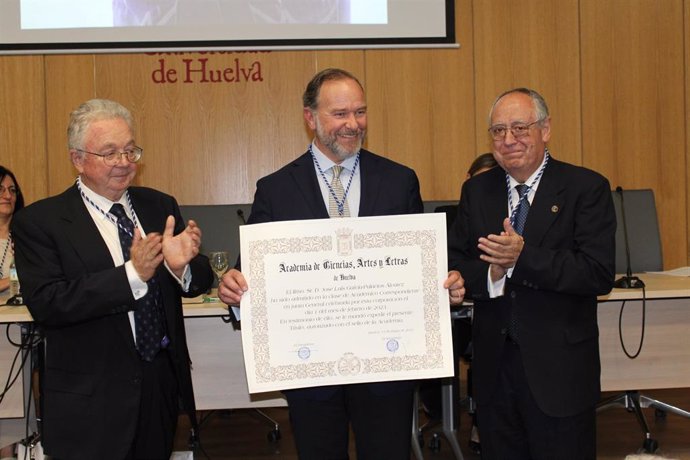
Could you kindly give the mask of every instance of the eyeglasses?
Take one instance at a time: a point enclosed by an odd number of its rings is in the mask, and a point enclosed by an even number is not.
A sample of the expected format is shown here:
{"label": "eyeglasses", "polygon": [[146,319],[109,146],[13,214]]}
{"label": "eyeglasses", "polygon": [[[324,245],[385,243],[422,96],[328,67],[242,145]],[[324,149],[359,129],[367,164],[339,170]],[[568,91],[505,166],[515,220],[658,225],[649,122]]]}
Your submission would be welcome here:
{"label": "eyeglasses", "polygon": [[136,146],[125,149],[124,151],[107,151],[103,153],[97,153],[88,151],[81,149],[75,149],[78,151],[102,157],[106,165],[113,166],[119,163],[123,154],[130,163],[137,163],[141,158],[143,153],[143,149],[137,146]]}
{"label": "eyeglasses", "polygon": [[6,191],[9,191],[10,195],[16,196],[17,194],[17,190],[15,186],[11,186],[7,187],[0,185],[0,196],[4,195]]}
{"label": "eyeglasses", "polygon": [[515,123],[509,127],[502,125],[497,125],[489,127],[488,131],[494,141],[499,141],[503,140],[506,136],[509,130],[515,139],[519,139],[524,137],[528,135],[530,127],[544,120],[539,119],[531,123]]}

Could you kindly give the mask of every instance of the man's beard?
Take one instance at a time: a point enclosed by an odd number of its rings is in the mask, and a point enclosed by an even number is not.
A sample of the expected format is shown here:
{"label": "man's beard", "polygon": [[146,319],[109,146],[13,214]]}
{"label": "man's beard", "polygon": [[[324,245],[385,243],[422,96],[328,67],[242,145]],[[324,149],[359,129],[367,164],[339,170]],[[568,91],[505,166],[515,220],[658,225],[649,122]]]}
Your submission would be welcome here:
{"label": "man's beard", "polygon": [[364,130],[349,130],[344,128],[339,131],[340,134],[349,135],[353,134],[358,135],[358,141],[352,151],[349,150],[338,142],[337,134],[331,135],[325,133],[317,118],[316,125],[316,136],[322,145],[327,148],[336,156],[338,160],[342,161],[357,154],[361,148],[366,131]]}

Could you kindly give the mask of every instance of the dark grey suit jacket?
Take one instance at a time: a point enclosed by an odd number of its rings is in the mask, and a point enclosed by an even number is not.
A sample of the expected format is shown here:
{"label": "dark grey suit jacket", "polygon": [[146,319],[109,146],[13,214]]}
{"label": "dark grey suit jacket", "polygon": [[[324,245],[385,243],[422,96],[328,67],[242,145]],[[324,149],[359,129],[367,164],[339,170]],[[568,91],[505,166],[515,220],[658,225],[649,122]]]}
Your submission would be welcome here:
{"label": "dark grey suit jacket", "polygon": [[517,308],[520,332],[520,348],[529,386],[540,408],[550,416],[568,416],[581,412],[598,401],[600,392],[600,370],[597,316],[597,296],[609,292],[613,286],[615,267],[615,236],[616,220],[608,180],[593,171],[561,162],[552,158],[545,169],[531,206],[523,233],[525,244],[511,277],[507,280],[504,295],[493,299],[488,298],[487,280],[488,264],[479,259],[478,238],[502,232],[508,208],[505,171],[498,167],[466,181],[462,189],[458,215],[449,234],[449,268],[459,270],[465,278],[468,298],[474,301],[473,344],[474,348],[473,370],[475,395],[479,404],[490,402],[495,388],[512,305]]}
{"label": "dark grey suit jacket", "polygon": [[[248,224],[277,221],[329,218],[328,210],[323,199],[311,154],[307,152],[278,171],[259,180]],[[365,150],[361,150],[359,168],[360,166],[361,194],[359,216],[377,216],[419,213],[423,212],[423,205],[420,194],[417,176],[412,169]],[[293,396],[317,399],[327,399],[335,390],[332,386],[291,390]],[[369,384],[372,391],[382,394],[404,388],[410,388],[411,382],[388,382]]]}
{"label": "dark grey suit jacket", "polygon": [[[54,457],[76,459],[120,459],[125,457],[133,439],[138,419],[141,385],[141,361],[136,350],[127,312],[134,309],[135,303],[123,265],[115,268],[111,256],[77,189],[75,185],[61,194],[35,203],[18,212],[12,223],[17,266],[25,302],[45,337],[45,365],[42,377],[43,423],[42,442],[47,452]],[[198,254],[191,262],[192,282],[188,293],[183,293],[179,284],[161,264],[155,275],[160,284],[170,344],[169,349],[177,376],[183,409],[192,412],[195,408],[180,296],[195,296],[205,292],[212,282],[213,275],[206,257]],[[168,215],[175,215],[175,234],[181,232],[185,225],[174,197],[149,189],[130,186],[129,192],[136,214],[147,232],[162,232]]]}

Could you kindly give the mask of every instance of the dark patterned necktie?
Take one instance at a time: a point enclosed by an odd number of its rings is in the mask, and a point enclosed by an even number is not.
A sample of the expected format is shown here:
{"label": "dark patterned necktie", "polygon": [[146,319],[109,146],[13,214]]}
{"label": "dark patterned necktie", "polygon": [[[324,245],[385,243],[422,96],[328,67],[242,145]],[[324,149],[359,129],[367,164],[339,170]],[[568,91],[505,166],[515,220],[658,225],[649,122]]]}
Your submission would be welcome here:
{"label": "dark patterned necktie", "polygon": [[[154,276],[147,282],[148,288],[147,293],[135,302],[137,307],[134,312],[136,339],[136,346],[143,360],[151,362],[160,349],[165,338],[159,311],[160,291],[156,280]],[[117,228],[123,255],[125,262],[130,259],[130,249],[133,241],[134,227],[133,223],[126,214],[124,208],[121,204],[115,203],[109,212],[117,218]]]}
{"label": "dark patterned necktie", "polygon": [[[524,230],[525,225],[530,206],[529,202],[526,195],[529,189],[527,185],[523,184],[518,184],[515,188],[519,195],[518,204],[515,215],[514,228],[518,234],[522,235]],[[509,329],[508,333],[510,338],[516,343],[519,343],[519,324],[516,305],[514,303],[511,307]]]}
{"label": "dark patterned necktie", "polygon": [[519,195],[518,204],[515,216],[515,221],[514,228],[517,233],[521,235],[523,234],[524,228],[529,210],[530,210],[530,205],[526,195],[529,190],[528,186],[524,184],[518,184],[515,188]]}

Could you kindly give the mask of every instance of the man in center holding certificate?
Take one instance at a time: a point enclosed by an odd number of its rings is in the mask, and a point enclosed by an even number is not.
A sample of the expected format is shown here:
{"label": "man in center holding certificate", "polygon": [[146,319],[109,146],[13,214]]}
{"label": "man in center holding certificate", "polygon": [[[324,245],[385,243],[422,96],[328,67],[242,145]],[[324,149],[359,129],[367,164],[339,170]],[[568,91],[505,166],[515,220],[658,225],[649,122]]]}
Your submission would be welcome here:
{"label": "man in center holding certificate", "polygon": [[[362,84],[351,73],[340,69],[327,69],[316,74],[308,84],[303,96],[304,119],[315,136],[306,153],[276,172],[259,180],[248,224],[294,220],[393,215],[423,213],[423,208],[417,176],[411,169],[362,149],[367,126],[367,108]],[[350,423],[355,436],[358,460],[410,459],[414,381],[396,381],[301,388],[284,391],[289,405],[290,419],[300,459],[347,459]],[[219,289],[219,297],[227,304],[238,304],[243,293],[250,289],[239,270],[231,270],[223,276]],[[451,304],[460,304],[464,296],[463,279],[456,272],[443,283],[449,291]]]}

